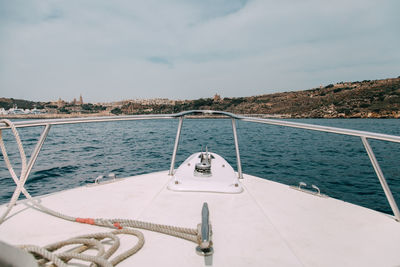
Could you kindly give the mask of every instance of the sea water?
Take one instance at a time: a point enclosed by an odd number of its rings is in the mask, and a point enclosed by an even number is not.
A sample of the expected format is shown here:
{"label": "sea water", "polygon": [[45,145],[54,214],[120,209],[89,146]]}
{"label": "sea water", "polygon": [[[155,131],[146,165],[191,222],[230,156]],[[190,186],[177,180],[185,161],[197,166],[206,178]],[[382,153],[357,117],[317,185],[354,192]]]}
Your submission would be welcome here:
{"label": "sea water", "polygon": [[[318,186],[323,194],[369,208],[388,213],[392,213],[360,138],[350,136],[277,126],[238,121],[237,126],[242,168],[244,173],[290,185],[296,185],[300,182]],[[177,120],[151,120],[147,121],[129,121],[52,126],[49,134],[26,184],[27,190],[35,196],[81,186],[93,182],[97,176],[113,173],[118,177],[126,177],[169,169],[177,127]],[[183,125],[177,158],[176,167],[192,154],[205,149],[220,154],[236,169],[236,158],[231,119],[185,119]],[[369,140],[396,200],[400,205],[400,144],[382,141]],[[369,131],[396,135],[400,135],[400,121],[395,119],[299,119],[294,121],[298,122]],[[9,174],[1,154],[0,159],[0,203],[8,202],[16,186]],[[39,127],[18,128],[28,158],[32,151],[43,128]],[[19,153],[11,131],[3,129],[3,134],[10,158],[15,169],[19,174],[20,164]]]}

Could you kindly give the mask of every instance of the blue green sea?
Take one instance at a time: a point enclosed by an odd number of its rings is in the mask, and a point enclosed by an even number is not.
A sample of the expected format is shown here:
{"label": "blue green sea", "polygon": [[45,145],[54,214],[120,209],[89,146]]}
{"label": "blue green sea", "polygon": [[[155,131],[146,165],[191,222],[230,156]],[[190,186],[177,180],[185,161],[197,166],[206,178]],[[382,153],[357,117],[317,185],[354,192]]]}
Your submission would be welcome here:
{"label": "blue green sea", "polygon": [[[243,172],[289,185],[296,185],[300,182],[317,185],[323,194],[383,212],[392,213],[360,138],[313,131],[239,121],[237,125]],[[35,195],[40,195],[80,186],[93,182],[97,176],[115,173],[119,178],[169,169],[178,122],[177,120],[150,120],[148,121],[131,121],[52,126],[50,132],[26,185],[28,191]],[[231,121],[227,119],[184,119],[176,167],[187,157],[207,146],[210,151],[220,154],[236,169],[236,160]],[[381,141],[371,140],[370,142],[397,203],[400,203],[400,144]],[[396,135],[400,135],[400,121],[395,119],[297,119],[293,121],[299,122],[355,129]],[[0,203],[8,202],[16,186],[7,170],[1,154],[0,159]],[[18,128],[27,154],[31,153],[43,128],[42,127]],[[20,163],[19,153],[13,136],[10,131],[4,129],[3,134],[11,160],[18,171]]]}

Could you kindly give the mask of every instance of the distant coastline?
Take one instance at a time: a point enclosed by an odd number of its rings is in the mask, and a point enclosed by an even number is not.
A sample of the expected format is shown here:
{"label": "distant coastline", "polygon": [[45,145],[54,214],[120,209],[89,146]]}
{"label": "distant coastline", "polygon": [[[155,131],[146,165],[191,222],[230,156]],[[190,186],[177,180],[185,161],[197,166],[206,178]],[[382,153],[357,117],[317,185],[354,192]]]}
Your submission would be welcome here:
{"label": "distant coastline", "polygon": [[53,119],[68,118],[89,117],[111,116],[117,116],[117,115],[105,113],[94,113],[88,114],[76,113],[74,114],[20,114],[4,115],[0,115],[0,118],[11,119]]}
{"label": "distant coastline", "polygon": [[[0,118],[11,119],[52,119],[71,118],[92,117],[115,116],[120,116],[122,115],[117,115],[105,113],[80,114],[47,114],[25,115],[21,114],[13,115],[1,115]],[[237,114],[240,115],[249,117],[266,118],[289,118],[289,117],[276,114]],[[195,119],[200,118],[208,118],[217,119],[226,118],[226,116],[220,115],[200,114],[202,115],[189,115],[185,117],[188,118]],[[146,114],[149,115],[156,115],[154,114]]]}
{"label": "distant coastline", "polygon": [[307,90],[278,93],[246,97],[224,98],[217,94],[212,97],[193,100],[143,99],[125,100],[107,103],[84,103],[81,95],[79,101],[75,99],[70,102],[60,99],[50,102],[36,102],[25,100],[9,98],[0,98],[0,118],[23,119],[48,119],[101,116],[135,115],[154,114],[169,114],[189,110],[217,110],[257,117],[278,118],[400,118],[400,75],[399,77],[379,80],[368,80],[352,82],[341,82]]}
{"label": "distant coastline", "polygon": [[[96,117],[113,116],[117,117],[122,115],[107,114],[101,113],[95,113],[91,114],[53,114],[31,115],[4,115],[0,116],[0,119],[10,119],[29,120],[34,119],[38,120],[47,119],[54,119],[73,118],[92,117]],[[236,114],[241,116],[250,117],[260,118],[277,119],[316,119],[313,117],[292,117],[288,115],[274,114]],[[377,116],[373,117],[329,117],[325,117],[321,119],[399,119],[399,117],[389,116]],[[199,115],[187,115],[186,118],[191,119],[225,119],[228,117],[221,115],[206,115],[203,114]],[[148,115],[157,115],[155,114],[145,114]]]}

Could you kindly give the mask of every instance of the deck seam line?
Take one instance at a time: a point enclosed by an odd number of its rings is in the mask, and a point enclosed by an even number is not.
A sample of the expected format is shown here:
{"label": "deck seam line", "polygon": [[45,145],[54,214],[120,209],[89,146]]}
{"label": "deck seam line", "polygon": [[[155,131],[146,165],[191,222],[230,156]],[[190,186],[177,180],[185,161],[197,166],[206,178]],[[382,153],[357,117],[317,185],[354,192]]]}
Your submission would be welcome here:
{"label": "deck seam line", "polygon": [[166,182],[162,184],[161,188],[159,190],[154,196],[148,203],[145,208],[144,207],[140,213],[139,212],[138,219],[141,218],[143,214],[161,193],[166,187],[170,180],[170,178],[169,180],[168,178]]}
{"label": "deck seam line", "polygon": [[286,240],[278,229],[272,221],[271,219],[266,213],[262,207],[258,202],[254,196],[252,194],[248,188],[243,182],[242,185],[245,189],[245,190],[253,200],[257,206],[261,211],[265,218],[270,222],[272,226],[286,245],[288,248],[297,259],[302,266],[306,266],[294,250],[288,241]]}

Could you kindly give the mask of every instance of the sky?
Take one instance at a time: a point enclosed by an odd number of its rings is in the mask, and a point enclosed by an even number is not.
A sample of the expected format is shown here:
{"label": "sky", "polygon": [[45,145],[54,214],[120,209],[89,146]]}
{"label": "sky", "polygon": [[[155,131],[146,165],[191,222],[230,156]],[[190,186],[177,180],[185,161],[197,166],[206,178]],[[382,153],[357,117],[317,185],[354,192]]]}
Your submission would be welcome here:
{"label": "sky", "polygon": [[343,81],[369,80],[396,77],[400,76],[400,0],[275,0],[148,0],[144,1],[124,0],[0,0],[0,97],[10,97],[38,101],[48,101],[60,98],[70,101],[82,94],[84,101],[99,102],[149,98],[192,99],[211,97],[217,93],[224,97],[250,96],[277,92],[303,90]]}

